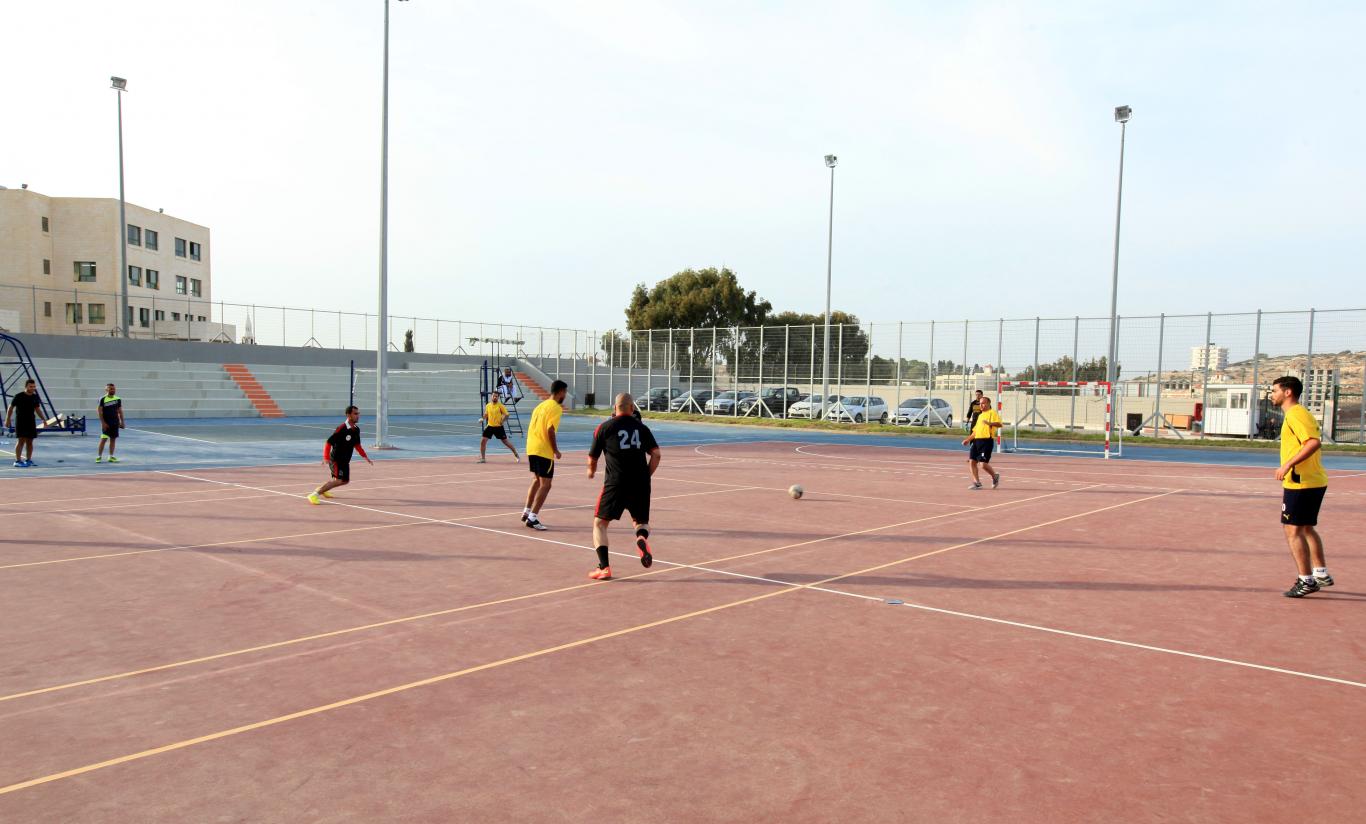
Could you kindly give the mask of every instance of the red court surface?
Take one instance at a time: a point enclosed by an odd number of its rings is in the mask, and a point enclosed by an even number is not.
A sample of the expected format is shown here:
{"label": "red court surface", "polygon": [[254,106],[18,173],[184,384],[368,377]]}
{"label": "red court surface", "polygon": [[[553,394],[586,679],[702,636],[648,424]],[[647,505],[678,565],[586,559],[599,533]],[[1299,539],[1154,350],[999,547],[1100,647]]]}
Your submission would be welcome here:
{"label": "red court surface", "polygon": [[[640,567],[623,524],[613,529],[615,581],[591,583],[591,508],[601,482],[587,481],[577,458],[561,463],[538,534],[518,522],[528,474],[508,457],[388,461],[353,468],[354,483],[322,507],[305,503],[321,469],[294,465],[27,481],[6,486],[0,574],[4,611],[0,704],[0,822],[443,822],[1220,821],[1366,821],[1366,550],[1366,475],[1346,472],[1334,476],[1320,522],[1337,586],[1298,601],[1281,597],[1294,572],[1278,523],[1279,487],[1265,468],[1009,455],[999,458],[1003,487],[970,492],[961,456],[936,450],[765,442],[666,449],[654,486],[654,568]],[[799,502],[784,493],[795,482],[808,490]]]}

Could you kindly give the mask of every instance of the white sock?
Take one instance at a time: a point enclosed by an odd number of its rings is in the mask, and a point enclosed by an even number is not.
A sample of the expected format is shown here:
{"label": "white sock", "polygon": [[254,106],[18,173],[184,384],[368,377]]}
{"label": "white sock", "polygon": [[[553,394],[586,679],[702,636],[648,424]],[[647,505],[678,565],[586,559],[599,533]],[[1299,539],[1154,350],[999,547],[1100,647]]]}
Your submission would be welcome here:
{"label": "white sock", "polygon": [[1325,567],[1314,567],[1313,570],[1313,575],[1316,577],[1328,577],[1328,569]]}
{"label": "white sock", "polygon": [[523,514],[523,515],[528,516],[532,515],[532,510],[528,507],[524,507]]}
{"label": "white sock", "polygon": [[1313,575],[1298,575],[1299,579],[1305,582],[1309,582],[1313,580]]}

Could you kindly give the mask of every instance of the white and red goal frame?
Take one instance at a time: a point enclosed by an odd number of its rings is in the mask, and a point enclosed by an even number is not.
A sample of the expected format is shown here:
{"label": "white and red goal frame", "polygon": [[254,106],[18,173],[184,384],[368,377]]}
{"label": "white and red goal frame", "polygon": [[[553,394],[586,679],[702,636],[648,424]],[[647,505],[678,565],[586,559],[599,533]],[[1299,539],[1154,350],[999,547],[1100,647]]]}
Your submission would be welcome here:
{"label": "white and red goal frame", "polygon": [[[1007,421],[1004,409],[1004,392],[1008,389],[1072,389],[1077,397],[1081,396],[1085,387],[1096,387],[1105,398],[1103,458],[1122,457],[1122,432],[1114,427],[1116,411],[1114,388],[1110,381],[998,381],[996,407],[1003,420],[1002,435],[1007,425],[1012,429],[1012,443],[1008,451],[1029,451],[1097,455],[1097,449],[1078,448],[1076,443],[1060,443],[1056,446],[1019,446],[1019,424],[1028,417],[1036,421],[1041,419],[1049,430],[1057,429],[1038,409],[1037,394],[1027,394],[1029,407],[1021,414],[1019,407],[1023,393],[1014,392],[1015,408],[1012,420]],[[1004,447],[1003,437],[998,435],[998,443]]]}

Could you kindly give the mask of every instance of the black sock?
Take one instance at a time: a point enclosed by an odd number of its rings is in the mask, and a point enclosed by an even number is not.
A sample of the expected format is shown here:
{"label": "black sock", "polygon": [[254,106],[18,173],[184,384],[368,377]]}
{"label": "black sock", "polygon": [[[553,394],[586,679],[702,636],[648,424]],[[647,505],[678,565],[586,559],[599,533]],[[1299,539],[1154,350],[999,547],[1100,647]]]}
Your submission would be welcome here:
{"label": "black sock", "polygon": [[642,527],[636,529],[635,535],[639,538],[644,538],[648,539],[649,535],[649,529]]}
{"label": "black sock", "polygon": [[609,565],[609,550],[607,546],[603,545],[596,548],[599,563],[598,568],[601,569],[606,569]]}

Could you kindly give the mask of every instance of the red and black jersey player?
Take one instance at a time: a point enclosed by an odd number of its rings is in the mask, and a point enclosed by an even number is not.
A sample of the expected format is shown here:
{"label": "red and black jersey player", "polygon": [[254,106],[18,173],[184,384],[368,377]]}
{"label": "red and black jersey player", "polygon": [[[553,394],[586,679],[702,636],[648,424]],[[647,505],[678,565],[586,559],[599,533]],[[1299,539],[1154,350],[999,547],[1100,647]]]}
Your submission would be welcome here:
{"label": "red and black jersey player", "polygon": [[606,475],[595,513],[593,533],[599,564],[588,576],[596,580],[609,580],[612,576],[609,564],[607,529],[611,522],[620,518],[623,513],[629,512],[635,525],[636,546],[643,566],[650,567],[653,559],[648,542],[651,493],[651,478],[660,464],[660,449],[650,429],[632,414],[635,408],[632,396],[624,392],[616,397],[613,418],[597,427],[589,454],[587,475],[591,480],[596,474],[598,458],[605,454],[607,463]]}
{"label": "red and black jersey player", "polygon": [[308,496],[309,503],[316,505],[321,503],[320,496],[331,498],[330,490],[348,484],[350,480],[350,463],[353,452],[358,452],[368,463],[373,464],[361,444],[361,436],[358,424],[359,416],[358,408],[354,405],[346,407],[346,418],[327,439],[324,448],[323,461],[329,468],[332,477]]}

